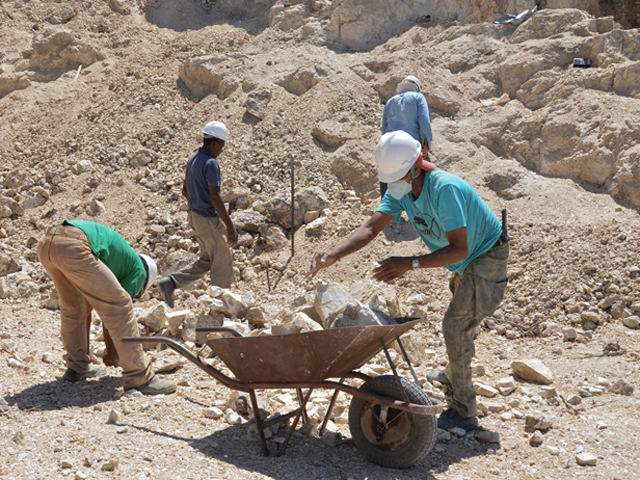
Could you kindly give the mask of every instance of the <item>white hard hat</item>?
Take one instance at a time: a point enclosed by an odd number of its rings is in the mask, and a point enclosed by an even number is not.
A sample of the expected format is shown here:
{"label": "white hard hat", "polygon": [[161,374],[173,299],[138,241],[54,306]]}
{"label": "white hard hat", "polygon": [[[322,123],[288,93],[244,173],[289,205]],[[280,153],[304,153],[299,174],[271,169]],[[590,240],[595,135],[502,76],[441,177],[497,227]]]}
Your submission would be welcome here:
{"label": "white hard hat", "polygon": [[213,121],[206,124],[202,131],[205,139],[212,138],[216,138],[227,142],[229,132],[225,124],[219,121]]}
{"label": "white hard hat", "polygon": [[408,76],[404,78],[403,82],[409,82],[413,83],[418,87],[418,91],[420,91],[421,87],[421,84],[418,78],[414,76]]}
{"label": "white hard hat", "polygon": [[143,287],[143,292],[151,285],[154,283],[158,273],[157,265],[155,261],[150,257],[143,254],[138,254],[145,266],[145,270],[147,273],[147,278]]}
{"label": "white hard hat", "polygon": [[395,131],[384,134],[381,138],[376,148],[375,154],[378,171],[378,177],[380,182],[387,183],[399,180],[406,175],[409,170],[414,164],[420,155],[421,151],[421,147],[420,143],[404,131]]}

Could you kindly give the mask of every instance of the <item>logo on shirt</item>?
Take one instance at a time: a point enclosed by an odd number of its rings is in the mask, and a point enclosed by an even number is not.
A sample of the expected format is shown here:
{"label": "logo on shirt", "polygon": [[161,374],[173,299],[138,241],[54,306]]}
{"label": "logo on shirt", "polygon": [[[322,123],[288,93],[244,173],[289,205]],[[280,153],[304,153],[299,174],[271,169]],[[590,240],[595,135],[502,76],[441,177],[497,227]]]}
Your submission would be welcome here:
{"label": "logo on shirt", "polygon": [[424,218],[416,214],[413,219],[414,224],[415,226],[423,236],[427,237],[431,236],[441,240],[442,231],[436,219],[428,214],[424,213],[423,212]]}

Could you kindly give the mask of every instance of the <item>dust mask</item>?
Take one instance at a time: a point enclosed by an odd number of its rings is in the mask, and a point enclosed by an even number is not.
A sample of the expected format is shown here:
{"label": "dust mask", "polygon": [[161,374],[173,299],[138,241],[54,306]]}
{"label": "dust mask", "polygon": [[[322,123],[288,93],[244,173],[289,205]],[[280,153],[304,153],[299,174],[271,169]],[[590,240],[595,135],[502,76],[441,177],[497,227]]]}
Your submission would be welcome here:
{"label": "dust mask", "polygon": [[388,183],[388,189],[392,197],[397,200],[401,200],[406,194],[410,193],[413,187],[413,183],[415,179],[414,169],[412,165],[411,170],[411,179],[402,179],[392,182]]}

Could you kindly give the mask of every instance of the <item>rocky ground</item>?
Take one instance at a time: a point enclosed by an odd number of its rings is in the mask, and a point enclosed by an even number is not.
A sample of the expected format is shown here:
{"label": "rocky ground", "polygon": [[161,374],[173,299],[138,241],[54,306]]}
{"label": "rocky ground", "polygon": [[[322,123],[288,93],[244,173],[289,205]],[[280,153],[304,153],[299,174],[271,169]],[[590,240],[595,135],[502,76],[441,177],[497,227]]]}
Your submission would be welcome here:
{"label": "rocky ground", "polygon": [[[320,478],[325,479],[640,478],[638,422],[640,280],[638,167],[640,102],[638,30],[625,28],[633,18],[604,17],[594,1],[585,12],[564,1],[549,5],[520,26],[485,23],[507,12],[488,2],[378,5],[363,9],[355,2],[96,1],[60,2],[2,0],[0,4],[0,266],[0,476],[7,479],[68,478]],[[323,320],[315,305],[317,292],[333,282],[354,299],[393,315],[425,318],[407,337],[420,381],[432,396],[446,400],[447,388],[424,383],[426,372],[447,364],[440,326],[449,299],[446,271],[411,272],[390,287],[366,283],[376,262],[393,255],[410,256],[425,250],[406,221],[389,227],[371,245],[310,280],[305,277],[313,252],[333,247],[374,211],[379,202],[373,158],[384,103],[407,73],[419,76],[432,113],[434,162],[470,182],[496,213],[507,207],[511,238],[510,285],[501,308],[484,324],[476,342],[475,384],[481,396],[481,434],[442,433],[426,461],[406,471],[384,469],[366,461],[351,442],[345,414],[350,398],[341,397],[326,438],[296,432],[284,456],[264,458],[238,396],[169,350],[150,349],[158,374],[179,381],[178,393],[154,399],[124,392],[118,368],[107,368],[107,376],[72,386],[58,380],[64,371],[55,294],[34,250],[46,227],[69,217],[95,220],[117,229],[139,251],[156,257],[163,276],[194,260],[196,254],[180,193],[184,164],[199,143],[198,133],[206,122],[218,118],[228,124],[232,136],[220,158],[225,198],[241,231],[241,245],[234,250],[237,281],[230,293],[210,290],[204,281],[178,295],[175,311],[165,308],[155,287],[135,305],[144,335],[168,334],[224,370],[192,330],[197,324],[225,322],[252,335],[288,327],[288,320]],[[272,414],[293,408],[293,392],[267,391],[259,393],[260,406]],[[547,380],[528,378],[517,366],[534,359],[545,364]],[[317,422],[329,398],[321,391],[312,398],[311,420]],[[98,355],[103,351],[99,318],[95,317],[91,344]],[[379,355],[364,370],[372,374],[389,373]],[[292,162],[296,192],[294,230],[290,218]],[[573,57],[591,58],[592,69],[572,68]],[[269,443],[275,449],[287,430],[272,428]],[[506,94],[510,101],[489,107],[481,102]],[[517,13],[531,6],[513,1],[508,13]]]}

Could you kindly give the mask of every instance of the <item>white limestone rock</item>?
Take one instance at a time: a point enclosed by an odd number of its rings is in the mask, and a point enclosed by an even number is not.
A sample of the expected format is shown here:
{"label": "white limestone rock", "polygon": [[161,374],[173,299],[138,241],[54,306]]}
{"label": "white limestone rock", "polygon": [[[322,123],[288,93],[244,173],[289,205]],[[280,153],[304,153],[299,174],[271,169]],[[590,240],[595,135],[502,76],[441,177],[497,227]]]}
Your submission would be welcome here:
{"label": "white limestone rock", "polygon": [[316,292],[316,297],[314,301],[314,306],[323,323],[329,313],[330,313],[341,305],[348,301],[350,298],[342,289],[339,285],[335,283],[329,284],[321,284],[317,286]]}
{"label": "white limestone rock", "polygon": [[312,331],[322,330],[322,326],[320,325],[305,314],[301,312],[297,312],[286,315],[280,324],[272,326],[271,331],[272,335],[280,335],[296,333],[304,333]]}
{"label": "white limestone rock", "polygon": [[511,367],[514,373],[523,380],[547,385],[553,383],[553,374],[549,368],[542,361],[534,359],[529,360],[515,360],[511,362]]}
{"label": "white limestone rock", "polygon": [[152,332],[156,332],[161,330],[167,326],[167,314],[166,305],[162,302],[143,311],[138,318],[138,322],[143,323]]}

